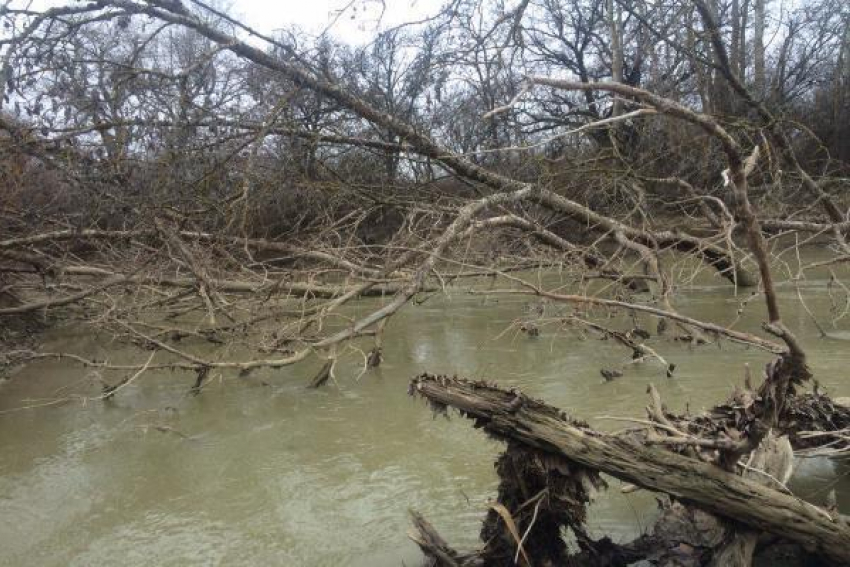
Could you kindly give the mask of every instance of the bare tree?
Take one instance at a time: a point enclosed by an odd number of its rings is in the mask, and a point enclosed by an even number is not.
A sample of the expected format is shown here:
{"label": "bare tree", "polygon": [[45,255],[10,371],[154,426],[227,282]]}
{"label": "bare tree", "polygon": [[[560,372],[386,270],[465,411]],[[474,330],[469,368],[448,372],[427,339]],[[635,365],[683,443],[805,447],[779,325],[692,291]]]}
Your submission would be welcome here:
{"label": "bare tree", "polygon": [[[256,368],[286,366],[317,358],[323,367],[311,384],[317,388],[335,377],[336,359],[363,339],[373,342],[363,370],[381,363],[384,328],[395,314],[424,293],[434,293],[469,276],[492,275],[501,283],[488,292],[532,296],[572,305],[577,311],[569,322],[614,338],[637,358],[660,360],[669,376],[676,369],[634,329],[611,329],[591,317],[607,309],[655,317],[656,333],[697,345],[732,341],[775,354],[761,386],[747,388],[746,412],[675,421],[655,400],[642,443],[675,447],[653,461],[654,450],[625,448],[620,441],[588,447],[557,446],[559,457],[698,503],[722,518],[737,519],[738,505],[686,487],[680,474],[660,483],[641,466],[651,462],[665,473],[685,464],[734,484],[766,507],[792,507],[800,528],[782,528],[770,511],[746,515],[748,525],[808,545],[836,561],[847,557],[836,543],[847,531],[801,503],[743,479],[737,463],[772,446],[770,429],[797,434],[789,419],[811,377],[804,346],[781,316],[771,246],[778,233],[827,237],[831,264],[848,261],[846,197],[846,162],[805,153],[811,130],[787,118],[791,102],[807,100],[807,84],[820,84],[834,103],[846,103],[847,20],[829,14],[830,0],[781,21],[787,33],[777,45],[766,43],[767,8],[762,0],[753,5],[753,73],[746,67],[749,4],[667,0],[659,3],[522,1],[510,6],[455,1],[425,23],[387,30],[359,51],[324,38],[314,42],[296,31],[269,38],[199,0],[103,0],[40,11],[10,8],[1,14],[12,30],[2,41],[7,114],[1,118],[4,176],[23,187],[4,203],[0,319],[47,314],[78,319],[151,353],[141,362],[120,365],[32,348],[8,350],[7,363],[61,357],[114,373],[167,369],[192,374],[192,392],[200,394],[212,368],[243,378]],[[676,306],[676,276],[689,261],[689,275],[705,270],[737,287],[757,287],[767,320],[758,334],[690,317]],[[547,289],[520,270],[554,264],[573,275],[570,289]],[[66,202],[27,214],[24,201],[48,175]],[[472,386],[422,380],[432,399],[476,413],[439,389]],[[351,317],[342,306],[367,295],[386,297],[379,306]],[[634,466],[605,466],[599,454],[616,450]],[[492,407],[522,409],[490,390]],[[114,396],[123,382],[105,381],[102,396]],[[835,57],[817,55],[823,46],[840,46]],[[487,524],[504,536],[496,511]],[[748,549],[753,539],[743,533],[736,548]],[[830,430],[825,443],[847,443]],[[193,345],[217,345],[213,355]],[[556,411],[531,404],[544,417]]]}

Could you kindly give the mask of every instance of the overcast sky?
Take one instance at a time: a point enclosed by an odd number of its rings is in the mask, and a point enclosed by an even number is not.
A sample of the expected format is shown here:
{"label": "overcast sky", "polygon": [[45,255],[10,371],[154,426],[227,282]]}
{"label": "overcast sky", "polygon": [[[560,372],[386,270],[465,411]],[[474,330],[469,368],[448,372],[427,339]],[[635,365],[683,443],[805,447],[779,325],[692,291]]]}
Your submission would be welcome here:
{"label": "overcast sky", "polygon": [[373,35],[379,25],[383,28],[401,23],[420,19],[434,14],[442,4],[440,0],[360,0],[232,0],[232,13],[264,32],[269,32],[295,23],[313,33],[320,33],[330,26],[330,33],[338,38],[354,43],[365,41]]}
{"label": "overcast sky", "polygon": [[[404,22],[422,19],[436,13],[443,4],[442,0],[226,0],[212,4],[230,6],[230,13],[260,31],[267,33],[296,24],[311,33],[318,34],[328,29],[333,36],[351,43],[362,43],[372,38],[379,27],[384,28]],[[73,0],[11,0],[11,6],[17,8],[29,7],[37,9],[73,4]]]}

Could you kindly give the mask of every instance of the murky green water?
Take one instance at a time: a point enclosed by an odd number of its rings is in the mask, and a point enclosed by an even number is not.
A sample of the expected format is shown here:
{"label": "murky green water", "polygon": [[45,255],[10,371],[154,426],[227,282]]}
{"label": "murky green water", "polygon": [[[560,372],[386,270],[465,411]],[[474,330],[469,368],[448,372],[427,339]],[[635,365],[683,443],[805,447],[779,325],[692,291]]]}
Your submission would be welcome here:
{"label": "murky green water", "polygon": [[[658,364],[630,366],[621,380],[604,384],[598,369],[624,364],[630,353],[612,343],[547,326],[536,340],[507,328],[516,318],[527,317],[528,298],[471,296],[461,289],[406,309],[388,324],[383,367],[356,378],[362,358],[351,354],[337,370],[339,383],[314,392],[303,388],[319,363],[257,373],[248,380],[216,376],[201,396],[187,396],[191,375],[148,374],[123,390],[110,403],[76,401],[23,410],[62,397],[98,394],[86,371],[65,362],[40,363],[24,369],[0,391],[0,565],[80,566],[87,565],[415,565],[420,557],[407,538],[409,508],[423,512],[458,549],[476,546],[478,526],[496,485],[491,463],[501,447],[461,419],[433,418],[426,406],[406,396],[408,379],[423,370],[492,379],[543,398],[600,427],[615,429],[625,424],[600,419],[603,415],[642,417],[647,383],[655,383],[669,407],[698,410],[723,399],[742,378],[744,362],[750,362],[757,376],[768,355],[729,344],[692,350],[682,344],[653,340],[652,345],[678,367],[675,379],[667,379]],[[786,322],[802,334],[818,380],[834,395],[850,397],[850,341],[820,338],[788,284],[781,291]],[[650,494],[621,495],[616,481],[593,507],[590,523],[593,532],[625,540],[651,524],[655,505]],[[712,277],[677,295],[676,306],[686,314],[723,323],[732,321],[743,297]],[[831,463],[821,460],[801,463],[794,489],[815,501],[824,498],[824,487],[837,486],[842,512],[850,513],[850,483]],[[67,350],[118,361],[129,354],[78,330],[51,333],[45,350]],[[804,293],[811,310],[828,323],[831,305],[824,278],[805,282]],[[737,328],[757,331],[764,309],[755,301],[745,309]],[[829,332],[850,339],[849,317]],[[543,317],[556,316],[561,309],[547,305]]]}

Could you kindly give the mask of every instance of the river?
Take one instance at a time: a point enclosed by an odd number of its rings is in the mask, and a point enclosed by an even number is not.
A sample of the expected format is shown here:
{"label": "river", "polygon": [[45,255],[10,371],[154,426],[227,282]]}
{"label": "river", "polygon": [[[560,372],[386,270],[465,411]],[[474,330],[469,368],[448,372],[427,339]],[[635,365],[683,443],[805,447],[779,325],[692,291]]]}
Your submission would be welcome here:
{"label": "river", "polygon": [[[490,379],[541,398],[608,431],[627,425],[603,417],[642,417],[648,383],[655,383],[668,407],[698,411],[724,399],[742,379],[747,361],[758,378],[769,354],[728,343],[694,349],[685,344],[652,339],[650,344],[679,368],[671,380],[657,363],[630,365],[616,382],[603,382],[599,368],[621,368],[631,354],[615,343],[561,328],[556,320],[572,309],[545,303],[540,337],[530,338],[509,325],[537,310],[537,301],[527,297],[466,294],[466,283],[402,311],[387,325],[384,365],[361,375],[362,356],[354,352],[344,357],[337,370],[337,381],[317,390],[304,389],[319,362],[257,372],[248,379],[214,375],[200,396],[188,395],[192,375],[149,372],[106,402],[82,399],[99,393],[89,371],[65,361],[40,362],[21,369],[0,390],[0,565],[28,566],[151,565],[165,566],[252,565],[416,565],[422,556],[407,538],[409,508],[422,512],[457,549],[477,546],[477,532],[496,484],[492,463],[501,447],[457,415],[445,420],[406,394],[410,378],[423,370]],[[779,287],[785,320],[804,340],[816,379],[834,396],[850,396],[850,315],[832,327],[825,272],[800,285],[808,305],[834,337],[822,339],[798,300],[796,288],[787,282]],[[590,532],[624,541],[650,526],[656,510],[653,496],[643,491],[623,496],[615,480],[591,507]],[[726,324],[733,320],[747,292],[738,293],[715,277],[705,276],[678,292],[674,304],[685,314]],[[820,459],[799,461],[793,487],[800,495],[818,502],[835,486],[842,512],[850,513],[850,486],[845,469]],[[45,337],[44,351],[66,351],[118,361],[140,356],[93,333],[70,328],[51,330]],[[735,328],[757,332],[764,313],[761,301],[751,301]],[[375,307],[379,299],[360,302],[356,309]]]}

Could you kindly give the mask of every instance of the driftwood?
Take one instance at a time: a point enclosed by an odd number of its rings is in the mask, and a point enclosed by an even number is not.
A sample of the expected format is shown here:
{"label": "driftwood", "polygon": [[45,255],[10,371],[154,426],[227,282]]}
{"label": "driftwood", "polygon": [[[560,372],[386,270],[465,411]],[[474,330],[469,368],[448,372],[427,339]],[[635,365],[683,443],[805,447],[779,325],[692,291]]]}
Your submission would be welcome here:
{"label": "driftwood", "polygon": [[412,540],[417,543],[426,555],[431,558],[433,567],[470,567],[484,565],[475,553],[463,557],[452,549],[427,520],[418,513],[411,511],[412,520],[414,525],[414,530],[409,534]]}
{"label": "driftwood", "polygon": [[333,358],[329,358],[322,366],[318,372],[309,383],[308,388],[317,389],[326,383],[329,379],[333,377],[333,371],[336,360]]}
{"label": "driftwood", "polygon": [[[644,438],[637,434],[617,435],[603,434],[570,419],[558,409],[514,391],[507,391],[485,382],[473,382],[452,378],[423,375],[412,381],[411,392],[425,398],[437,409],[455,408],[493,436],[532,452],[563,460],[585,470],[604,473],[637,486],[670,495],[678,501],[758,533],[766,532],[792,542],[836,565],[850,565],[850,527],[845,520],[785,492],[763,484],[764,480],[744,477],[697,458],[645,443]],[[748,554],[753,541],[748,532],[741,532],[742,541],[726,541],[730,553]]]}

